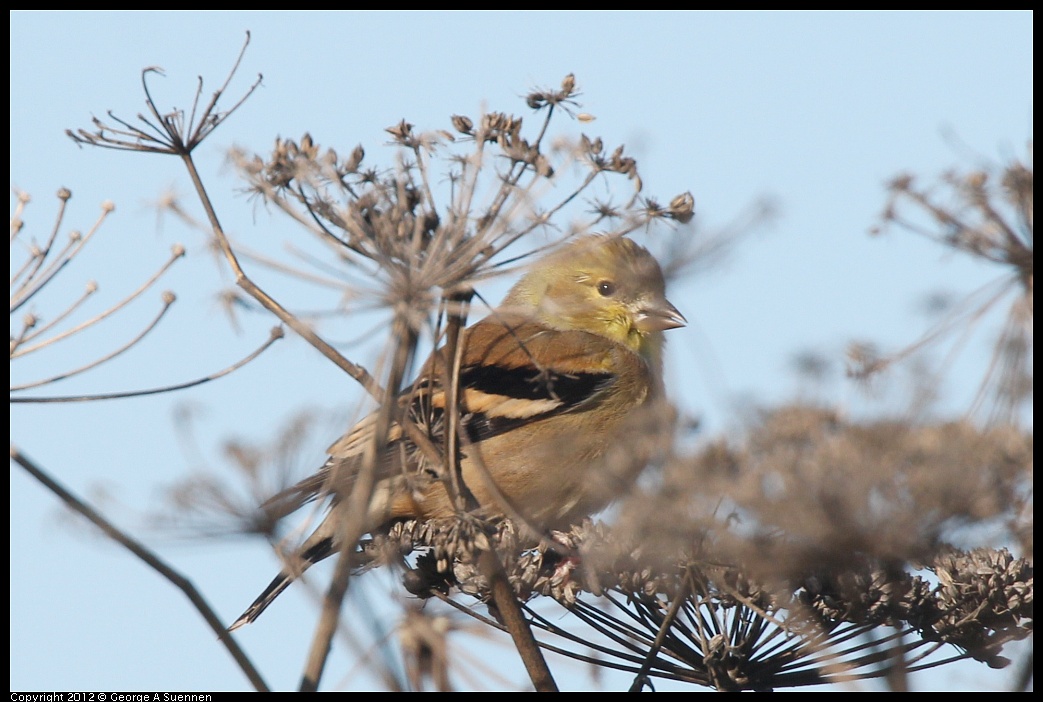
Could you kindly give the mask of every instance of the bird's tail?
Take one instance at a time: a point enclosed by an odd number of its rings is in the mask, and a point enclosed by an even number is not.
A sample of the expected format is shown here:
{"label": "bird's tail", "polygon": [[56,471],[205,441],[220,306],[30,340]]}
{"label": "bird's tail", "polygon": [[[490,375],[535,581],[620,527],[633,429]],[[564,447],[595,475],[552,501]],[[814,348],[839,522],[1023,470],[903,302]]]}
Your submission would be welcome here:
{"label": "bird's tail", "polygon": [[257,619],[264,610],[293,582],[294,578],[290,573],[283,571],[278,574],[269,585],[255,600],[235,622],[228,627],[229,633]]}
{"label": "bird's tail", "polygon": [[257,619],[261,614],[291,583],[313,564],[329,556],[333,551],[333,540],[324,533],[322,524],[319,530],[308,540],[310,541],[318,536],[318,540],[304,551],[299,558],[297,571],[292,572],[286,569],[282,570],[236,621],[228,627],[228,631],[233,631]]}

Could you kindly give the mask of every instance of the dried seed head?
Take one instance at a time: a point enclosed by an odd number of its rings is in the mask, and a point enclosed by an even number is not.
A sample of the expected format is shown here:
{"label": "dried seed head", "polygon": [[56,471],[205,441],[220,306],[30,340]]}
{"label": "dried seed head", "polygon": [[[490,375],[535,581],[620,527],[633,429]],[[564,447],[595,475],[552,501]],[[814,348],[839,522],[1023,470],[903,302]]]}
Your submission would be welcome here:
{"label": "dried seed head", "polygon": [[365,155],[365,151],[361,145],[357,145],[352,151],[350,157],[346,160],[342,166],[342,170],[347,173],[356,173]]}
{"label": "dried seed head", "polygon": [[413,124],[409,123],[403,118],[398,124],[388,128],[385,131],[392,135],[397,142],[404,143],[412,139],[413,135]]}
{"label": "dried seed head", "polygon": [[686,192],[672,199],[669,206],[669,215],[675,220],[682,223],[687,223],[694,217],[694,199],[690,192]]}
{"label": "dried seed head", "polygon": [[452,124],[457,131],[463,134],[469,135],[473,134],[473,123],[471,119],[465,116],[459,115],[453,115],[451,118]]}
{"label": "dried seed head", "polygon": [[301,155],[309,159],[315,159],[318,154],[318,147],[314,143],[310,133],[306,133],[302,136],[299,148],[300,155]]}

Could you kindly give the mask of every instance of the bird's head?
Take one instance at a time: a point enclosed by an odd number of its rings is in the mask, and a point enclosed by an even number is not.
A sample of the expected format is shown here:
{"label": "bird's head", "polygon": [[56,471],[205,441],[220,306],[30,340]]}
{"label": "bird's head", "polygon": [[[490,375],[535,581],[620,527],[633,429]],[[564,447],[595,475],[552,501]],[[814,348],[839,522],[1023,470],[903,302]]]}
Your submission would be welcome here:
{"label": "bird's head", "polygon": [[514,286],[504,301],[504,308],[526,312],[545,324],[556,329],[584,331],[602,336],[624,345],[649,360],[658,360],[662,344],[662,331],[686,325],[686,320],[666,298],[664,278],[659,264],[647,250],[623,236],[588,235],[577,239],[536,262],[526,275]]}

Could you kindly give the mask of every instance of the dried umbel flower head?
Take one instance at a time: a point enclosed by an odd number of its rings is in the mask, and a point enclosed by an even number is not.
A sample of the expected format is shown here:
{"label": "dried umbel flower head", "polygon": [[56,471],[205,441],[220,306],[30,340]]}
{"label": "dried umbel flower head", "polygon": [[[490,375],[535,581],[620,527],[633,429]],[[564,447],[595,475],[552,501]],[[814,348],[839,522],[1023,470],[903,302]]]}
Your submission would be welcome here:
{"label": "dried umbel flower head", "polygon": [[970,552],[956,552],[938,557],[933,570],[939,582],[934,594],[936,610],[924,618],[925,634],[967,650],[969,654],[993,667],[1002,667],[1010,661],[998,655],[1005,641],[1026,637],[1032,631],[1034,567],[1025,559],[1013,557],[1008,550],[977,549]]}
{"label": "dried umbel flower head", "polygon": [[[425,552],[407,578],[416,594],[450,593],[455,587],[485,603],[491,600],[488,581],[475,564],[477,551],[495,548],[534,626],[551,635],[558,650],[591,662],[590,650],[598,651],[601,663],[637,673],[636,686],[656,677],[689,682],[722,690],[764,690],[889,676],[887,661],[905,657],[911,672],[970,657],[1001,667],[1008,661],[998,654],[1004,644],[1032,633],[1032,567],[1023,559],[1016,559],[1003,549],[941,555],[924,570],[938,579],[937,586],[901,567],[863,558],[858,566],[809,573],[799,580],[766,583],[750,578],[742,569],[678,554],[671,565],[658,554],[645,558],[646,545],[601,524],[585,522],[545,543],[523,540],[508,520],[487,531],[482,549],[448,523],[432,527],[408,522],[393,530],[401,548],[419,548]],[[551,597],[576,618],[573,626],[556,615],[540,614],[539,599]],[[456,562],[445,556],[454,551]]]}
{"label": "dried umbel flower head", "polygon": [[1022,409],[1032,396],[1031,352],[1034,284],[1033,224],[1033,177],[1031,145],[1026,159],[1012,158],[1005,165],[984,171],[952,172],[943,175],[935,185],[922,185],[910,175],[897,176],[890,184],[890,195],[876,232],[892,227],[922,236],[992,267],[1000,275],[983,296],[980,291],[969,293],[920,338],[899,351],[873,358],[871,363],[855,357],[851,373],[865,378],[917,353],[943,343],[948,338],[960,339],[952,345],[955,350],[966,345],[966,336],[988,312],[1006,305],[1004,326],[993,344],[993,358],[981,381],[973,410],[988,409],[990,421],[1015,423],[1023,421]]}
{"label": "dried umbel flower head", "polygon": [[[100,204],[101,214],[86,232],[68,230],[64,244],[60,238],[72,192],[62,186],[56,195],[59,202],[58,215],[46,240],[25,242],[24,211],[31,198],[21,193],[11,223],[11,238],[13,271],[10,292],[12,323],[9,358],[13,361],[61,343],[67,344],[83,338],[88,331],[98,327],[150,290],[169,268],[185,254],[184,247],[178,244],[172,247],[169,257],[155,272],[145,272],[146,282],[123,299],[112,302],[106,309],[89,311],[100,289],[97,281],[89,280],[84,284],[82,294],[66,302],[64,308],[44,311],[38,308],[22,316],[20,326],[14,322],[15,317],[24,307],[38,305],[44,291],[58,286],[61,275],[75,275],[73,265],[116,208],[110,200]],[[83,374],[111,361],[137,344],[154,329],[177,298],[170,290],[160,293],[160,308],[152,320],[134,335],[98,358],[87,360],[77,367],[33,379],[11,383],[12,402],[29,403],[82,401],[112,397],[114,393],[68,397],[53,395],[45,397],[27,395],[24,391],[52,386],[66,379]],[[133,391],[118,395],[133,395]]]}
{"label": "dried umbel flower head", "polygon": [[[391,166],[363,165],[364,153],[360,145],[346,159],[306,134],[300,140],[278,139],[269,157],[232,154],[255,194],[285,211],[338,253],[349,267],[359,267],[371,281],[369,294],[391,309],[407,310],[415,331],[424,331],[441,299],[468,295],[476,282],[527,255],[524,251],[504,262],[504,252],[531,234],[565,231],[570,235],[602,230],[618,236],[661,222],[684,224],[691,221],[695,202],[689,193],[675,196],[666,207],[636,197],[642,186],[635,159],[625,156],[622,145],[608,153],[600,140],[581,136],[573,148],[547,150],[548,131],[559,107],[568,115],[575,104],[575,80],[567,76],[560,89],[534,91],[528,102],[546,108],[534,130],[521,117],[495,110],[477,116],[451,115],[449,129],[423,130],[405,119],[386,129],[394,155]],[[621,174],[633,183],[634,194],[626,203],[599,202],[592,214],[577,212],[597,180]]]}

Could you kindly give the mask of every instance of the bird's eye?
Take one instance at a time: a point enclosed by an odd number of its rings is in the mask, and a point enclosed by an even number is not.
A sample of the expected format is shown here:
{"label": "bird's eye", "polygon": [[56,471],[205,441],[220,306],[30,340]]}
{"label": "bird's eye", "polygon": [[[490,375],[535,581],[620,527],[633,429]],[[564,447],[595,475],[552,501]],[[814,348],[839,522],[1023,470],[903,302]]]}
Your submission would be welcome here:
{"label": "bird's eye", "polygon": [[599,293],[604,297],[610,297],[616,293],[616,284],[610,281],[604,280],[598,283],[597,288]]}

